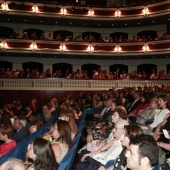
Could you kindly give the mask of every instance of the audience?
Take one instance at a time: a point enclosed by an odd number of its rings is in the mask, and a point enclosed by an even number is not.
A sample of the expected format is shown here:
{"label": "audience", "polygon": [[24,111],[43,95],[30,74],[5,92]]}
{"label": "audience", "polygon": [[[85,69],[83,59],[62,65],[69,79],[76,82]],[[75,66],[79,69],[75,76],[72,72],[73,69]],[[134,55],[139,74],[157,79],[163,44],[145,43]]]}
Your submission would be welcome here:
{"label": "audience", "polygon": [[[49,142],[43,139],[37,139],[31,144],[32,148],[28,152],[28,156],[32,159],[33,163],[30,168],[30,170],[34,169],[42,163],[43,159],[39,160],[48,151],[52,149],[54,153],[54,166],[56,167],[67,153],[72,146],[73,140],[76,136],[78,132],[77,125],[78,121],[81,117],[82,113],[85,114],[87,110],[95,106],[93,100],[103,103],[105,107],[97,112],[99,116],[89,117],[86,118],[86,126],[82,134],[82,139],[87,139],[86,147],[82,149],[80,154],[81,160],[76,166],[77,169],[84,169],[92,166],[97,170],[105,170],[118,169],[117,165],[125,167],[125,147],[129,150],[126,154],[127,160],[127,167],[131,169],[146,169],[156,168],[155,160],[158,158],[155,143],[166,150],[169,150],[169,144],[162,132],[162,127],[168,131],[170,130],[170,113],[169,109],[170,99],[169,87],[164,85],[160,87],[156,86],[142,87],[127,87],[123,89],[117,89],[113,88],[107,91],[96,91],[89,93],[82,92],[76,101],[69,93],[61,101],[54,97],[48,97],[40,107],[38,106],[37,101],[32,103],[31,108],[38,109],[43,112],[34,112],[30,115],[30,119],[25,118],[24,106],[21,101],[11,102],[8,104],[4,104],[2,111],[6,113],[1,113],[0,122],[4,124],[0,127],[7,126],[12,127],[11,123],[16,131],[11,139],[0,130],[0,140],[7,142],[16,140],[15,145],[26,139],[29,135],[39,128],[42,124],[50,119],[59,107],[60,109],[60,113],[57,122],[49,127],[50,131],[48,133],[51,144],[49,147]],[[146,150],[152,149],[153,153],[155,153],[154,162],[148,153],[143,151],[142,144]],[[137,135],[141,130],[137,125],[133,125],[135,123],[139,124],[143,130],[143,131],[149,135]],[[151,141],[153,146],[154,147],[147,149]],[[136,117],[135,121],[130,120],[132,116]],[[134,148],[135,159],[132,154],[132,152]],[[3,143],[0,147],[3,147],[7,143]],[[133,134],[137,140],[134,142]],[[134,108],[135,103],[139,103]],[[138,164],[139,159],[142,163]],[[42,146],[44,150],[40,151]],[[92,131],[88,131],[90,127]],[[120,157],[122,161],[118,161]],[[148,145],[145,146],[148,140]],[[93,113],[96,115],[97,111]],[[130,148],[129,145],[129,139],[130,141]],[[127,123],[133,123],[130,125]],[[132,163],[132,157],[134,160]]]}
{"label": "audience", "polygon": [[0,140],[4,142],[4,143],[0,145],[0,157],[9,152],[17,145],[15,140],[12,139],[12,137],[14,130],[13,132],[13,127],[10,125],[1,125],[0,128]]}

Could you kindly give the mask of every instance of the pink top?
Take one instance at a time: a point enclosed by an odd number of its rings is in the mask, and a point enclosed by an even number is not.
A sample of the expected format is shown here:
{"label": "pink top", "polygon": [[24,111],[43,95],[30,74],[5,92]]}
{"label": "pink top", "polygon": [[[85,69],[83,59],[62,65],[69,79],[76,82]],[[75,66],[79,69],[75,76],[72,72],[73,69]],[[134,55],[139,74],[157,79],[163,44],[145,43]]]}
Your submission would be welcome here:
{"label": "pink top", "polygon": [[1,156],[9,152],[17,145],[15,140],[10,141],[12,142],[5,143],[1,145],[0,146],[0,156]]}

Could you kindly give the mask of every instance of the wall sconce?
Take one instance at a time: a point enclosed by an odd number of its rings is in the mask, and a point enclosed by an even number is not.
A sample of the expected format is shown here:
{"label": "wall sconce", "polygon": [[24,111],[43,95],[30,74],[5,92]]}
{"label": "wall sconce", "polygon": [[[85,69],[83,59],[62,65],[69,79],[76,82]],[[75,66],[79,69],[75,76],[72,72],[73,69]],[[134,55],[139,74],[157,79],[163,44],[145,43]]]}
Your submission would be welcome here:
{"label": "wall sconce", "polygon": [[66,45],[63,43],[62,43],[59,48],[60,48],[61,53],[62,52],[65,52],[66,50]]}
{"label": "wall sconce", "polygon": [[32,8],[33,14],[37,14],[39,11],[37,4],[36,6],[35,4]]}
{"label": "wall sconce", "polygon": [[122,50],[119,44],[117,44],[115,48],[114,47],[114,51],[117,53],[120,53]]}
{"label": "wall sconce", "polygon": [[30,44],[30,48],[32,51],[36,51],[37,50],[37,46],[36,42],[33,41],[31,45]]}
{"label": "wall sconce", "polygon": [[62,9],[61,7],[60,13],[61,11],[61,15],[63,15],[63,16],[67,14],[67,9],[63,7]]}
{"label": "wall sconce", "polygon": [[87,50],[89,53],[93,53],[94,49],[94,48],[90,43],[87,49]]}
{"label": "wall sconce", "polygon": [[93,9],[89,9],[88,14],[89,17],[93,17],[94,15],[94,10]]}
{"label": "wall sconce", "polygon": [[149,46],[146,42],[143,47],[144,48],[142,48],[144,53],[148,53],[150,50]]}
{"label": "wall sconce", "polygon": [[115,12],[115,16],[116,18],[120,18],[121,16],[121,12],[118,8]]}
{"label": "wall sconce", "polygon": [[4,39],[0,44],[0,46],[2,50],[6,50],[8,47],[8,45]]}
{"label": "wall sconce", "polygon": [[144,16],[149,15],[149,10],[147,6],[146,5],[142,11],[142,13]]}
{"label": "wall sconce", "polygon": [[2,10],[5,12],[7,12],[9,10],[8,3],[4,2],[1,6]]}

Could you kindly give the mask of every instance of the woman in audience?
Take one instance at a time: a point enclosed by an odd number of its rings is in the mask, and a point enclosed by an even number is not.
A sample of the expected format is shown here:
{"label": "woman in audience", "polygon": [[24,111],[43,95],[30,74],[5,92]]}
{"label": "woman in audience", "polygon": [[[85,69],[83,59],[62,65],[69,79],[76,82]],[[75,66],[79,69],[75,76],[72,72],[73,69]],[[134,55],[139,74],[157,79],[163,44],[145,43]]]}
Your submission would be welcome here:
{"label": "woman in audience", "polygon": [[70,148],[71,148],[72,144],[71,133],[71,129],[68,123],[68,122],[62,120],[58,120],[55,124],[51,133],[51,135],[54,140],[52,143],[52,148],[54,152],[57,163],[61,163],[60,162],[67,153]]}
{"label": "woman in audience", "polygon": [[[114,129],[113,127],[113,129],[109,135],[109,137],[102,140],[93,140],[93,136],[92,134],[87,136],[87,140],[86,138],[87,144],[87,150],[93,152],[97,150],[111,141],[114,137],[113,133]],[[112,117],[112,123],[115,124],[122,119],[125,120],[127,120],[127,113],[124,108],[123,108],[120,106],[118,106],[118,107],[114,109],[113,113],[111,119]]]}
{"label": "woman in audience", "polygon": [[130,138],[131,136],[135,136],[143,133],[142,129],[139,126],[135,125],[126,125],[124,129],[124,136],[121,142],[123,147],[123,149],[119,156],[117,158],[114,162],[114,165],[113,165],[106,169],[104,166],[102,166],[97,170],[120,170],[125,168],[126,166],[126,160],[125,153],[127,148],[128,150],[130,142]]}
{"label": "woman in audience", "polygon": [[152,98],[150,103],[150,107],[144,109],[140,111],[139,112],[138,116],[137,117],[136,124],[143,125],[151,124],[153,121],[154,117],[159,110],[158,99],[156,98]]}
{"label": "woman in audience", "polygon": [[0,140],[4,142],[4,143],[0,145],[0,156],[1,156],[11,151],[16,145],[16,141],[12,139],[12,137],[14,130],[13,132],[13,127],[10,125],[1,125],[0,128]]}
{"label": "woman in audience", "polygon": [[50,99],[50,104],[49,102],[50,108],[50,112],[52,113],[57,110],[56,109],[58,106],[58,102],[57,98],[54,97]]}
{"label": "woman in audience", "polygon": [[60,112],[59,120],[60,119],[66,121],[69,123],[71,130],[71,135],[72,141],[74,139],[77,134],[78,130],[77,129],[77,124],[76,126],[74,111],[70,109],[62,109]]}
{"label": "woman in audience", "polygon": [[[48,141],[42,138],[36,138],[33,143],[29,145],[27,152],[27,157],[31,159],[32,159],[33,163],[30,168],[29,166],[28,169],[29,170],[56,170],[58,166],[57,162],[56,162],[54,153],[52,149],[51,143]],[[31,165],[29,164],[25,163],[27,164],[25,165]]]}
{"label": "woman in audience", "polygon": [[158,125],[164,121],[164,119],[169,112],[170,112],[169,109],[169,98],[164,94],[160,94],[162,95],[159,95],[158,101],[160,108],[156,115],[154,116],[154,120],[152,124],[147,125],[148,129],[153,130],[155,127],[156,129]]}

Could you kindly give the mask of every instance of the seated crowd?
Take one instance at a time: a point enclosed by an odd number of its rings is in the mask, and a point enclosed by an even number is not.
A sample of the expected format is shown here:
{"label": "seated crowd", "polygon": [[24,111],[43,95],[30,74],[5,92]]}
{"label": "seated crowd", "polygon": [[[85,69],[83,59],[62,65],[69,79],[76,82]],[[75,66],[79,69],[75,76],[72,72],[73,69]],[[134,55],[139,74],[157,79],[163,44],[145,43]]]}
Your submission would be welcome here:
{"label": "seated crowd", "polygon": [[154,72],[156,71],[151,71],[151,74],[147,74],[145,71],[141,72],[140,71],[138,72],[135,70],[130,73],[126,73],[126,72],[124,69],[122,73],[123,74],[119,73],[119,70],[113,72],[105,70],[97,69],[99,70],[93,70],[92,76],[89,76],[87,70],[83,70],[77,69],[75,72],[74,70],[70,71],[67,69],[64,74],[62,73],[60,69],[56,70],[53,74],[52,71],[49,69],[48,69],[44,72],[39,72],[39,70],[38,69],[34,69],[30,70],[29,68],[25,70],[23,69],[16,69],[15,71],[11,69],[7,68],[8,69],[2,68],[1,67],[0,74],[0,78],[34,78],[32,79],[41,78],[58,78],[77,79],[88,79],[90,78],[88,77],[93,77],[89,79],[97,79],[99,80],[106,79],[110,80],[121,79],[134,79],[138,80],[145,79],[155,80],[160,79],[170,79],[170,69],[166,74],[165,70],[160,70],[159,73]]}
{"label": "seated crowd", "polygon": [[[0,157],[14,149],[13,148],[24,140],[32,133],[38,130],[44,123],[48,121],[59,107],[59,114],[55,124],[49,127],[49,131],[44,134],[41,138],[36,138],[28,147],[26,154],[27,160],[24,164],[26,169],[33,170],[56,170],[62,159],[73,145],[73,141],[78,133],[77,127],[82,115],[86,115],[86,125],[82,133],[82,138],[85,146],[78,151],[80,160],[75,167],[76,170],[86,169],[95,170],[115,170],[128,168],[134,170],[157,170],[160,163],[163,170],[164,166],[168,166],[165,159],[169,157],[170,145],[169,141],[164,135],[164,130],[169,131],[170,124],[170,87],[163,85],[161,87],[130,87],[122,89],[117,89],[113,88],[107,91],[81,92],[78,98],[74,99],[72,95],[67,95],[59,102],[56,97],[51,97],[45,100],[38,102],[34,97],[29,103],[29,105],[23,106],[21,101],[17,101],[2,105],[0,116],[0,139],[2,144],[0,146]],[[159,157],[159,148],[162,148],[165,155],[164,161]],[[4,163],[0,168],[0,170],[5,170],[5,166],[10,165],[13,159]],[[22,168],[20,160],[16,160],[15,166],[19,166]]]}
{"label": "seated crowd", "polygon": [[[109,43],[120,43],[137,42],[141,42],[154,41],[170,39],[170,35],[169,34],[165,32],[162,36],[156,35],[155,38],[152,38],[151,35],[133,35],[132,38],[128,39],[129,38],[123,38],[123,36],[122,35],[112,36],[111,35],[103,37],[101,36],[99,37],[95,36],[91,33],[83,37],[82,35],[77,35],[74,39],[73,37],[70,33],[70,35],[66,35],[64,36],[60,34],[62,33],[58,33],[55,37],[50,33],[46,36],[44,32],[39,36],[38,36],[36,32],[32,32],[29,36],[28,32],[23,32],[23,34],[21,37],[19,33],[14,32],[9,38],[16,39],[22,39],[39,40],[48,40],[65,41],[79,41],[92,42]],[[4,37],[0,37],[2,38],[6,38],[5,35]]]}

